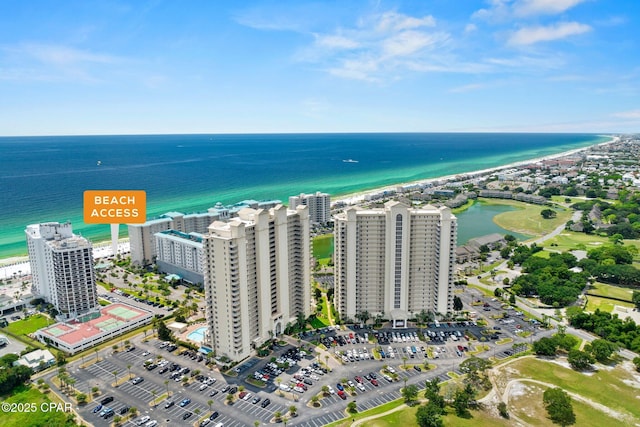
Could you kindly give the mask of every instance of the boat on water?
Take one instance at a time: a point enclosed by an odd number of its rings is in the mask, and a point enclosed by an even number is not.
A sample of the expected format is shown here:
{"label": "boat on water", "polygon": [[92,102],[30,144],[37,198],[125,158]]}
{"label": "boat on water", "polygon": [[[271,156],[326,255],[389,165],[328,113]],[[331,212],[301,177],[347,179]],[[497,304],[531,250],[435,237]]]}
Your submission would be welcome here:
{"label": "boat on water", "polygon": [[350,159],[343,159],[342,161],[346,163],[356,163],[360,162],[358,160]]}
{"label": "boat on water", "polygon": [[98,167],[99,166],[101,165],[101,161],[99,159],[97,162]]}

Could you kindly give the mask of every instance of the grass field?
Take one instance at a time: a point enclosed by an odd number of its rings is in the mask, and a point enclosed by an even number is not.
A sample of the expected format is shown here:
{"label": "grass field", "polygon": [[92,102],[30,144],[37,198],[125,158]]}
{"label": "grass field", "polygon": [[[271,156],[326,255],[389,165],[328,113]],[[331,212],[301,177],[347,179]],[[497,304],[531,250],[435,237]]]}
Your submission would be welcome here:
{"label": "grass field", "polygon": [[67,415],[61,411],[43,411],[41,405],[51,402],[50,398],[35,388],[25,386],[14,390],[13,394],[3,401],[7,403],[20,403],[30,405],[35,404],[35,411],[31,412],[21,411],[23,412],[3,412],[1,425],[4,427],[45,426],[57,426],[76,425],[72,423],[67,424]]}
{"label": "grass field", "polygon": [[[625,414],[634,419],[640,419],[640,407],[637,403],[638,390],[630,382],[637,384],[637,380],[633,374],[618,366],[611,369],[601,369],[591,375],[580,373],[554,363],[547,362],[532,358],[519,360],[509,365],[507,369],[501,371],[508,379],[531,378],[558,386],[569,392],[573,392],[616,411]],[[608,416],[597,425],[616,425],[607,423]],[[595,411],[599,414],[603,413]]]}
{"label": "grass field", "polygon": [[[524,382],[518,387],[527,392],[512,397],[509,402],[509,407],[510,413],[527,422],[528,425],[535,426],[556,426],[548,417],[546,409],[544,408],[542,400],[545,387],[537,384]],[[572,399],[572,405],[576,418],[576,426],[595,427],[621,425],[619,420],[611,417],[576,399]]]}
{"label": "grass field", "polygon": [[333,247],[334,239],[333,234],[323,234],[325,235],[320,235],[313,238],[313,256],[318,260],[322,259],[331,258],[333,254]]}
{"label": "grass field", "polygon": [[584,311],[593,312],[597,309],[601,309],[599,311],[612,312],[614,305],[618,305],[623,307],[632,308],[635,306],[631,303],[614,300],[608,298],[589,295],[587,298],[587,304]]}
{"label": "grass field", "polygon": [[548,219],[544,219],[539,213],[544,209],[550,209],[546,206],[534,205],[516,201],[508,200],[490,199],[490,201],[483,199],[483,203],[495,205],[505,205],[517,208],[517,210],[501,213],[495,216],[494,220],[500,227],[520,233],[534,236],[538,236],[546,234],[552,231],[557,227],[570,219],[572,214],[571,210],[559,208],[554,209],[557,213],[556,218]]}
{"label": "grass field", "polygon": [[607,298],[616,298],[631,302],[632,298],[633,291],[631,289],[610,285],[598,282],[596,282],[589,290],[589,294],[595,294]]}
{"label": "grass field", "polygon": [[41,314],[37,314],[24,319],[10,323],[6,328],[6,330],[16,335],[27,335],[32,333],[36,331],[49,325],[49,323],[53,323],[53,321],[47,317]]}

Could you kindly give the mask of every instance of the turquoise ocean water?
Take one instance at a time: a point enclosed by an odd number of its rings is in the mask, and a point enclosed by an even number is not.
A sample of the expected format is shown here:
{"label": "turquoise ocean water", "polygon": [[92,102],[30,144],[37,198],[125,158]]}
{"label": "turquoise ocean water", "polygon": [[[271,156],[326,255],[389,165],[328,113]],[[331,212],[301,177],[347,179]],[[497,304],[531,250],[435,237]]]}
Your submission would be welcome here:
{"label": "turquoise ocean water", "polygon": [[[395,184],[489,168],[554,154],[607,141],[609,137],[589,134],[386,133],[380,134],[158,135],[124,136],[90,136],[8,137],[0,138],[0,258],[26,254],[24,227],[30,223],[71,220],[75,231],[95,241],[109,238],[109,225],[85,225],[82,220],[82,195],[86,189],[138,189],[147,191],[147,213],[153,217],[172,210],[187,212],[203,211],[217,203],[231,204],[247,199],[279,199],[286,203],[290,195],[322,191],[338,196]],[[358,162],[344,162],[347,158]],[[124,235],[127,227],[120,227]]]}

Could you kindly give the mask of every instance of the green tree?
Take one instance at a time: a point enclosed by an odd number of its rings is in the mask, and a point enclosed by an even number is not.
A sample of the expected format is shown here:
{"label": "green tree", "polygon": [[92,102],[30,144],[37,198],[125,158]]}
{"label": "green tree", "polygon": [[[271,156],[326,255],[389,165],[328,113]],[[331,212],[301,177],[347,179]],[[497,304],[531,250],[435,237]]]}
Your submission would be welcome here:
{"label": "green tree", "polygon": [[619,349],[617,345],[607,340],[603,339],[595,339],[589,344],[585,345],[585,350],[591,353],[596,360],[600,362],[606,362],[613,353]]}
{"label": "green tree", "polygon": [[463,305],[462,301],[460,297],[456,295],[453,299],[453,310],[456,311],[460,311],[463,309]]}
{"label": "green tree", "polygon": [[544,219],[548,219],[555,218],[557,214],[554,210],[550,209],[543,209],[540,213],[540,214]]}
{"label": "green tree", "polygon": [[445,413],[445,409],[446,403],[444,397],[440,393],[439,378],[435,378],[430,381],[425,381],[425,398],[428,399],[429,403],[435,405],[436,408],[438,408],[438,413],[442,415]]}
{"label": "green tree", "polygon": [[409,406],[413,405],[415,402],[418,395],[418,389],[416,385],[409,385],[402,388],[401,393],[403,397],[405,403]]}
{"label": "green tree", "polygon": [[637,309],[640,309],[640,291],[636,290],[634,290],[632,296],[632,301]]}
{"label": "green tree", "polygon": [[533,350],[537,355],[546,356],[555,356],[557,347],[556,341],[553,338],[543,337],[533,343]]}
{"label": "green tree", "polygon": [[575,424],[576,419],[573,410],[571,400],[567,393],[560,388],[548,388],[543,394],[543,403],[551,420],[553,422],[562,426],[567,426]]}
{"label": "green tree", "polygon": [[84,393],[78,393],[76,396],[77,403],[80,405],[82,405],[86,403],[88,398],[88,396]]}
{"label": "green tree", "polygon": [[172,341],[174,340],[173,335],[173,333],[166,325],[163,320],[160,320],[156,323],[157,327],[158,335],[158,339],[164,341]]}
{"label": "green tree", "polygon": [[589,369],[595,361],[593,357],[589,353],[575,349],[569,351],[567,360],[570,365],[574,370],[581,371]]}
{"label": "green tree", "polygon": [[633,362],[635,366],[636,370],[636,371],[640,372],[640,357],[634,357]]}
{"label": "green tree", "polygon": [[442,411],[437,405],[432,402],[430,402],[425,405],[421,406],[416,413],[416,418],[417,422],[420,427],[444,427],[443,421],[441,417]]}
{"label": "green tree", "polygon": [[498,402],[497,408],[500,415],[501,416],[506,419],[509,419],[509,414],[507,408],[507,406],[505,402],[500,402],[499,404]]}
{"label": "green tree", "polygon": [[352,414],[357,412],[357,406],[355,401],[352,401],[348,403],[347,407],[347,411]]}

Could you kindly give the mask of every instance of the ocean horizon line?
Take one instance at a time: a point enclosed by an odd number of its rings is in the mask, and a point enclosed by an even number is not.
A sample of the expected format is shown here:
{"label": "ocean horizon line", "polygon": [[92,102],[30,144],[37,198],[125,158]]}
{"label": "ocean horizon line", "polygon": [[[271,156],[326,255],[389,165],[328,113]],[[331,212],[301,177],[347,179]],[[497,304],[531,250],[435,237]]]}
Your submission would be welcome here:
{"label": "ocean horizon line", "polygon": [[[453,174],[420,179],[416,180],[399,182],[371,189],[366,189],[345,193],[331,194],[333,200],[332,205],[342,202],[351,205],[364,201],[366,196],[401,187],[443,180],[448,181],[454,180],[458,177],[473,176],[479,176],[489,174],[501,170],[551,159],[566,157],[587,150],[591,147],[613,143],[619,139],[619,136],[609,135],[601,135],[611,138],[609,141],[603,141],[585,146],[552,154],[525,159],[488,168],[455,173]],[[0,258],[0,265],[5,265],[16,260],[23,260],[28,255],[24,252],[13,254]],[[101,245],[110,242],[106,232],[103,239],[99,237],[91,240],[93,245]],[[201,212],[203,211],[183,209],[186,214]],[[153,216],[148,216],[146,220],[149,220],[160,217],[163,213]],[[285,206],[288,202],[281,200]],[[236,203],[241,202],[241,200],[237,200]],[[317,191],[324,191],[319,188]]]}
{"label": "ocean horizon line", "polygon": [[19,138],[46,138],[50,137],[54,138],[63,137],[125,137],[132,136],[136,137],[145,136],[212,136],[218,135],[221,136],[250,135],[254,136],[265,135],[370,135],[410,135],[414,134],[418,135],[423,134],[475,134],[524,135],[572,135],[579,134],[606,137],[626,134],[623,132],[596,132],[530,131],[486,131],[463,130],[459,131],[335,131],[325,132],[307,131],[251,132],[215,132],[171,133],[119,133],[55,134],[27,135],[0,135],[0,139]]}

